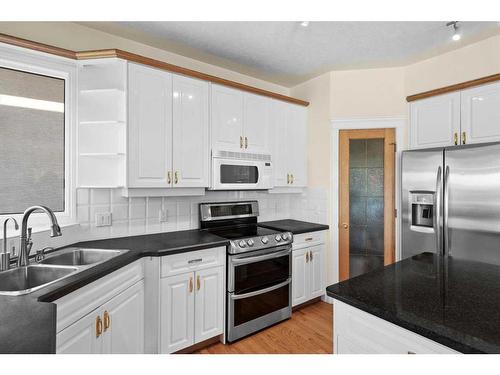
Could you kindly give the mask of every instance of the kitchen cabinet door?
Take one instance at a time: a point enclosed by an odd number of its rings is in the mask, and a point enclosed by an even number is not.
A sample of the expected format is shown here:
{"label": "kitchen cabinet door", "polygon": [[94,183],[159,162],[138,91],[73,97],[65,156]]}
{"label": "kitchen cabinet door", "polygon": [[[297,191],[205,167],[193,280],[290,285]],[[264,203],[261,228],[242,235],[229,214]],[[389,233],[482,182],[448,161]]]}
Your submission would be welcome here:
{"label": "kitchen cabinet door", "polygon": [[171,353],[185,348],[194,344],[194,272],[184,274],[163,278],[161,280],[160,311],[161,315],[160,322],[161,328],[160,353]]}
{"label": "kitchen cabinet door", "polygon": [[244,93],[244,111],[243,132],[246,152],[265,154],[269,153],[270,125],[270,121],[271,99],[258,95],[248,93]]}
{"label": "kitchen cabinet door", "polygon": [[287,123],[288,128],[287,147],[289,154],[289,169],[291,176],[291,182],[290,186],[295,187],[303,187],[307,186],[307,111],[306,107],[290,104],[288,104]]}
{"label": "kitchen cabinet door", "polygon": [[466,144],[473,143],[500,141],[500,83],[499,82],[465,90],[461,92],[461,107],[462,121],[461,125],[462,135],[461,142]]}
{"label": "kitchen cabinet door", "polygon": [[[101,335],[98,334],[98,324],[102,324],[101,314],[101,310],[97,310],[97,311],[90,313],[64,329],[57,334],[56,339],[56,354],[99,354],[102,350],[102,344]],[[101,323],[97,323],[99,319],[101,319]]]}
{"label": "kitchen cabinet door", "polygon": [[309,268],[309,279],[310,277],[309,286],[309,299],[319,297],[325,294],[325,247],[324,245],[317,245],[319,246],[314,246],[307,249],[310,255]]}
{"label": "kitchen cabinet door", "polygon": [[167,174],[172,168],[172,75],[164,71],[136,64],[130,63],[128,72],[129,84],[128,88],[129,92],[129,126],[128,187],[171,187]]}
{"label": "kitchen cabinet door", "polygon": [[211,84],[211,127],[212,151],[234,151],[239,152],[244,151],[243,130],[243,92],[222,86]]}
{"label": "kitchen cabinet door", "polygon": [[455,144],[455,140],[459,143],[460,135],[460,93],[452,93],[412,102],[410,105],[410,149],[451,146]]}
{"label": "kitchen cabinet door", "polygon": [[288,187],[288,176],[290,173],[289,169],[290,149],[288,143],[288,128],[287,124],[288,114],[288,105],[284,102],[273,100],[271,106],[271,132],[272,156],[274,179],[274,187]]}
{"label": "kitchen cabinet door", "polygon": [[186,77],[174,75],[173,80],[173,169],[173,187],[208,187],[209,155],[209,99],[208,92],[209,86],[208,82],[198,80]]}
{"label": "kitchen cabinet door", "polygon": [[309,268],[308,255],[306,255],[309,250],[306,248],[292,251],[292,306],[295,306],[305,302],[309,299],[308,293],[309,289]]}
{"label": "kitchen cabinet door", "polygon": [[224,285],[224,270],[222,266],[213,268],[202,270],[196,272],[195,315],[194,319],[195,333],[194,343],[200,342],[223,333],[223,299],[225,294]]}
{"label": "kitchen cabinet door", "polygon": [[103,312],[102,316],[103,320],[103,353],[108,354],[139,354],[144,353],[144,281],[141,280],[106,303],[102,307]]}

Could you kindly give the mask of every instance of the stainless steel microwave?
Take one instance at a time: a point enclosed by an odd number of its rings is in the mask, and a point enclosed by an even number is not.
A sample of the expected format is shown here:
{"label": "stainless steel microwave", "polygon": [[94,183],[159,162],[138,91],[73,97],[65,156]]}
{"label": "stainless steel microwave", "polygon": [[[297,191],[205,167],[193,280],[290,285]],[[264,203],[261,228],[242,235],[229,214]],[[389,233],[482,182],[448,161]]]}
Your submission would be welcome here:
{"label": "stainless steel microwave", "polygon": [[271,155],[267,154],[261,154],[245,153],[225,151],[216,151],[212,156],[210,190],[262,190],[272,188],[272,179],[273,175]]}

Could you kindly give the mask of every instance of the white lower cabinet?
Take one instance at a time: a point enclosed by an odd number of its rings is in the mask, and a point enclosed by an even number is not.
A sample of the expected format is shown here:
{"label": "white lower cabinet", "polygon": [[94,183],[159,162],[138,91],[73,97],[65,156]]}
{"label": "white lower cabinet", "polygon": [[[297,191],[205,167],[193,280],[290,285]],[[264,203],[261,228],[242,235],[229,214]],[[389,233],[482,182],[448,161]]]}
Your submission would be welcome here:
{"label": "white lower cabinet", "polygon": [[[172,353],[219,335],[223,333],[224,314],[223,314],[225,290],[224,281],[225,247],[169,256],[162,258],[162,276],[160,284],[160,353]],[[184,273],[166,276],[176,272],[184,268]]]}
{"label": "white lower cabinet", "polygon": [[144,283],[143,262],[140,260],[134,263],[114,272],[63,297],[55,302],[57,306],[57,322],[56,353],[65,354],[121,354],[144,353]]}
{"label": "white lower cabinet", "polygon": [[171,353],[194,344],[194,304],[193,285],[194,273],[188,273],[161,279],[161,286],[161,352],[164,353]]}
{"label": "white lower cabinet", "polygon": [[324,234],[320,232],[312,234],[308,233],[294,236],[292,256],[292,306],[297,306],[314,298],[319,297],[325,294],[325,255]]}
{"label": "white lower cabinet", "polygon": [[96,336],[97,319],[100,315],[96,312],[87,315],[57,334],[56,341],[57,343],[56,354],[97,354],[102,352],[102,340],[99,340]]}
{"label": "white lower cabinet", "polygon": [[143,353],[144,343],[144,281],[139,281],[103,305],[98,309],[90,313],[57,334],[57,346],[56,353],[63,354],[126,354]]}
{"label": "white lower cabinet", "polygon": [[454,350],[382,319],[353,307],[337,300],[334,300],[334,333],[333,342],[335,354],[458,354]]}

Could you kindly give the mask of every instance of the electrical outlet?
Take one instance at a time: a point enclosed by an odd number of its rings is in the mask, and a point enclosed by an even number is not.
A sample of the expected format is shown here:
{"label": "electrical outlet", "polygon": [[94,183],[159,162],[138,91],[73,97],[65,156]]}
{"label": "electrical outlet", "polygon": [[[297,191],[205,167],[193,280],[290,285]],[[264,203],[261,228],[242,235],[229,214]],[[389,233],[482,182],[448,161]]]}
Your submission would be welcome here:
{"label": "electrical outlet", "polygon": [[112,225],[112,216],[111,212],[103,212],[101,213],[96,213],[95,216],[95,226],[97,227],[110,226]]}
{"label": "electrical outlet", "polygon": [[159,212],[159,221],[162,222],[167,222],[168,210],[166,209],[160,209]]}

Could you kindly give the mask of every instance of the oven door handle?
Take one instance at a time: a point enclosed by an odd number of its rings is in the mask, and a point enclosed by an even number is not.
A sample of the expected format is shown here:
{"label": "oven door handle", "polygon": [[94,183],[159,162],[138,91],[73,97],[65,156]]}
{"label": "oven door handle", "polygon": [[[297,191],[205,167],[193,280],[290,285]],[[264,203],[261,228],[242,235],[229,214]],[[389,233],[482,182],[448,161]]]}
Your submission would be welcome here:
{"label": "oven door handle", "polygon": [[283,282],[264,289],[259,290],[243,294],[230,294],[230,298],[233,300],[236,300],[248,298],[269,292],[287,285],[291,283],[292,278],[288,278],[287,280]]}
{"label": "oven door handle", "polygon": [[234,265],[240,265],[252,263],[261,261],[275,258],[283,256],[288,254],[291,253],[291,248],[288,248],[288,249],[281,251],[263,255],[259,256],[252,256],[240,258],[231,259],[231,264]]}

